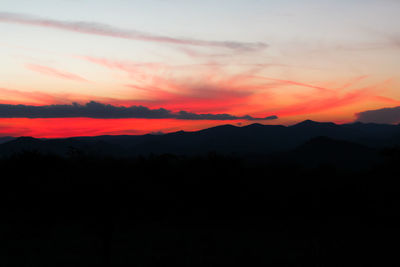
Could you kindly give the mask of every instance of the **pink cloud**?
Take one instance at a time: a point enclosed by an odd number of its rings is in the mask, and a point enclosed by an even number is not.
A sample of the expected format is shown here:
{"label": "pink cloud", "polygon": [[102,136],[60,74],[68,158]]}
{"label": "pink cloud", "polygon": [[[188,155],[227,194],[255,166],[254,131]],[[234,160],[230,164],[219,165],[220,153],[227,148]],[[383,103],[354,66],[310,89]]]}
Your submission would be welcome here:
{"label": "pink cloud", "polygon": [[83,103],[89,101],[93,99],[107,103],[115,101],[115,98],[97,97],[93,97],[92,95],[78,94],[54,93],[49,93],[38,91],[24,91],[12,89],[4,88],[0,88],[0,104],[20,104],[37,106],[39,105],[62,104],[69,104],[73,102]]}
{"label": "pink cloud", "polygon": [[[223,71],[223,66],[219,64],[212,64],[202,65],[201,71],[196,71],[197,79],[176,79],[169,77],[174,67],[156,63],[138,63],[115,61],[106,59],[89,57],[80,57],[83,59],[110,69],[119,70],[130,74],[135,82],[140,75],[146,78],[138,83],[134,82],[126,86],[134,89],[136,93],[143,95],[143,99],[117,100],[113,104],[132,105],[144,104],[153,108],[163,107],[175,111],[182,109],[198,112],[240,112],[246,113],[250,111],[260,116],[272,113],[281,117],[311,114],[368,101],[375,102],[387,102],[392,100],[379,96],[382,92],[382,86],[373,86],[369,88],[357,88],[358,83],[369,76],[361,76],[353,78],[343,84],[330,87],[311,84],[292,80],[267,77],[255,74],[261,69],[267,66],[257,66],[239,74],[228,74]],[[277,89],[284,86],[295,86],[313,89],[313,93],[292,93],[288,92],[288,96],[297,99],[293,104],[279,107],[275,104],[286,100],[272,98]],[[259,100],[265,98],[265,103]]]}
{"label": "pink cloud", "polygon": [[29,92],[12,89],[4,88],[0,88],[0,98],[2,99],[1,103],[14,104],[18,104],[23,103],[25,104],[36,105],[52,103],[63,103],[64,96],[58,96],[36,91],[31,91]]}
{"label": "pink cloud", "polygon": [[[223,112],[233,110],[235,107],[248,104],[249,98],[258,90],[265,88],[246,73],[233,75],[224,73],[221,65],[209,63],[211,64],[190,65],[185,67],[179,66],[170,66],[158,63],[139,63],[113,60],[85,56],[80,58],[92,63],[99,65],[112,70],[119,70],[128,73],[133,82],[125,86],[133,89],[132,93],[140,94],[142,97],[136,100],[122,100],[113,103],[116,104],[131,105],[144,104],[153,108],[160,107],[164,107],[175,111],[182,109],[198,112]],[[175,78],[174,74],[176,70],[191,73],[195,68],[196,76],[191,75],[185,78]],[[129,95],[125,97],[129,99]]]}
{"label": "pink cloud", "polygon": [[316,113],[330,110],[336,108],[347,106],[368,99],[371,95],[368,89],[361,89],[342,95],[336,93],[323,96],[320,95],[315,97],[309,98],[304,97],[300,103],[294,104],[275,111],[280,116],[291,116]]}
{"label": "pink cloud", "polygon": [[364,79],[366,76],[362,76],[356,78],[342,86],[338,88],[318,92],[311,95],[303,94],[298,96],[299,101],[296,103],[289,106],[276,109],[269,110],[269,112],[273,112],[281,117],[310,114],[321,112],[347,107],[351,105],[358,105],[362,103],[374,102],[377,103],[390,103],[395,104],[400,102],[392,98],[381,96],[385,89],[389,81],[384,81],[383,83],[360,88],[349,91],[344,91],[344,89],[354,86],[358,82]]}
{"label": "pink cloud", "polygon": [[86,79],[80,76],[68,72],[62,71],[49,67],[40,65],[32,64],[28,64],[27,63],[26,68],[30,70],[41,74],[55,77],[65,79],[83,82],[88,82]]}

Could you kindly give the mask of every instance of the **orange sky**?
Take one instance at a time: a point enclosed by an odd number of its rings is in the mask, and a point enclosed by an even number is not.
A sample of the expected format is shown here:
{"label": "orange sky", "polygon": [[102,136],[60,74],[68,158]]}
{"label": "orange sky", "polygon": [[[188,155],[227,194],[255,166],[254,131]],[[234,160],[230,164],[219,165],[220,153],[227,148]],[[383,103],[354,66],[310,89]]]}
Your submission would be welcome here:
{"label": "orange sky", "polygon": [[[0,12],[1,39],[0,44],[0,104],[44,106],[49,105],[96,102],[118,106],[143,106],[153,109],[163,108],[173,112],[184,111],[199,114],[228,114],[238,117],[249,115],[257,118],[277,115],[278,119],[258,122],[269,124],[293,124],[306,119],[344,123],[353,122],[361,111],[400,106],[400,87],[399,18],[400,2],[385,0],[347,1],[319,1],[315,0],[283,1],[230,0],[229,5],[224,1],[201,1],[197,3],[177,1],[126,1],[123,6],[110,1],[66,1],[61,4],[45,0],[27,1],[22,5],[10,0],[4,0]],[[47,137],[60,137],[108,134],[140,134],[159,131],[196,130],[222,124],[250,124],[250,120],[228,120],[128,119],[61,118],[45,119],[12,118],[12,114],[0,114],[0,135]]]}

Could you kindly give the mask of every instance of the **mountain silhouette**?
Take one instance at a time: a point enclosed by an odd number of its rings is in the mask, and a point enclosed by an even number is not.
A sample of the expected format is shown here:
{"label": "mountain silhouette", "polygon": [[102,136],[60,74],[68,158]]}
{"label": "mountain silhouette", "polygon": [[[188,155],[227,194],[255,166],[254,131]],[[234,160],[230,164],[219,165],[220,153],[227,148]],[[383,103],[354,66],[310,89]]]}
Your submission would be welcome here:
{"label": "mountain silhouette", "polygon": [[[156,154],[197,155],[213,152],[222,154],[243,156],[264,155],[293,150],[310,140],[314,138],[323,136],[330,139],[315,139],[305,147],[323,147],[333,140],[326,142],[331,139],[349,142],[373,148],[381,148],[387,146],[400,145],[400,126],[396,125],[354,123],[340,125],[329,122],[318,122],[307,120],[291,126],[253,124],[241,127],[230,125],[224,125],[193,132],[180,131],[162,135],[147,134],[143,135],[99,136],[91,137],[77,137],[61,139],[37,139],[29,137],[20,137],[4,143],[0,144],[0,155],[7,156],[24,151],[33,151],[64,156],[75,151],[90,155],[130,156]],[[333,146],[336,150],[342,146]],[[354,150],[354,146],[345,149]]]}
{"label": "mountain silhouette", "polygon": [[0,145],[0,166],[4,175],[0,181],[3,219],[0,223],[0,266],[112,266],[117,265],[150,266],[170,265],[175,266],[273,266],[278,262],[283,266],[389,266],[398,259],[400,231],[399,196],[400,126],[356,123],[343,125],[305,121],[292,126],[252,124],[243,127],[224,125],[193,132],[180,131],[162,135],[149,134],[133,136],[127,135],[43,139],[28,137],[15,138]]}

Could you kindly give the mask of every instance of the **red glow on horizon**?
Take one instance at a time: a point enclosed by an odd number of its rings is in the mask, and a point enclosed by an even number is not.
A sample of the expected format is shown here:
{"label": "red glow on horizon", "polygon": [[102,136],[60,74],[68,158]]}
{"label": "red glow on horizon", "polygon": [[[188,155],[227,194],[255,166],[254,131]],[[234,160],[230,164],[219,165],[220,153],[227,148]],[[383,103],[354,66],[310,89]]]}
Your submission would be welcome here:
{"label": "red glow on horizon", "polygon": [[226,121],[210,121],[206,120],[198,121],[181,120],[173,119],[103,119],[81,118],[62,118],[40,119],[13,118],[11,119],[0,119],[0,136],[30,136],[38,138],[62,138],[78,136],[118,135],[140,135],[155,132],[160,132],[167,133],[181,130],[190,131],[195,131],[223,124],[231,124],[235,125],[239,123],[247,123],[240,120]]}

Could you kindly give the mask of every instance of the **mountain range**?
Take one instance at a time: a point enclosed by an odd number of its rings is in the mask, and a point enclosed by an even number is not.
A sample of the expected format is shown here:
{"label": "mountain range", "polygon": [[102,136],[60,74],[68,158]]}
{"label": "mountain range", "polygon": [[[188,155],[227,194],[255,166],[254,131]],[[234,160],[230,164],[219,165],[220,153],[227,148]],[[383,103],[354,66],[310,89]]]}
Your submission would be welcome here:
{"label": "mountain range", "polygon": [[275,159],[284,158],[293,158],[299,161],[309,158],[318,159],[317,155],[321,155],[325,158],[330,158],[335,161],[347,159],[353,162],[355,158],[374,158],[377,150],[387,147],[394,147],[400,145],[400,125],[362,123],[338,124],[330,122],[318,122],[307,120],[291,126],[253,124],[241,127],[230,125],[224,125],[193,132],[180,131],[161,135],[148,134],[144,135],[126,135],[110,136],[78,137],[59,139],[40,139],[29,137],[20,137],[16,138],[6,137],[0,139],[0,156],[5,157],[27,151],[64,156],[81,154],[86,155],[124,157],[155,154],[194,155],[205,155],[212,152],[224,155],[230,155],[244,157],[262,157],[273,155]]}

